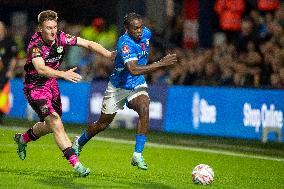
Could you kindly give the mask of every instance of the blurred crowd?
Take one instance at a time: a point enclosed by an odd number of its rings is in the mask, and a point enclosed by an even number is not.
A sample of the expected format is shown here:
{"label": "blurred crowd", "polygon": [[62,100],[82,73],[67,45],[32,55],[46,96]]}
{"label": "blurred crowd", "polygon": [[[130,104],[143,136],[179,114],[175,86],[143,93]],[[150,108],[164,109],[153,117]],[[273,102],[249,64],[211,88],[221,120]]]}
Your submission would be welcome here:
{"label": "blurred crowd", "polygon": [[[245,87],[262,88],[274,88],[279,89],[284,88],[284,4],[279,4],[275,10],[271,11],[263,11],[253,7],[246,11],[242,12],[239,29],[234,31],[226,30],[221,27],[214,30],[212,48],[208,48],[204,49],[197,47],[189,49],[183,46],[184,19],[182,15],[177,15],[171,19],[167,20],[167,28],[162,32],[156,32],[155,23],[145,17],[145,23],[152,31],[152,45],[151,52],[149,56],[149,63],[156,61],[168,53],[176,53],[178,56],[178,63],[168,70],[158,70],[146,76],[149,84],[182,85],[215,86]],[[85,81],[91,81],[106,80],[113,69],[113,64],[109,60],[77,47],[69,48],[61,69],[71,68],[77,65],[79,73],[83,76]],[[60,20],[59,28],[68,33],[98,42],[108,49],[115,49],[116,42],[119,35],[116,25],[110,25],[102,18],[95,18],[89,26],[70,24]],[[17,65],[15,71],[15,77],[23,77],[23,66],[25,62],[25,50],[32,32],[34,32],[36,27],[30,26],[31,28],[24,27],[20,29],[9,28],[19,49]],[[217,10],[215,6],[216,15],[218,15]]]}

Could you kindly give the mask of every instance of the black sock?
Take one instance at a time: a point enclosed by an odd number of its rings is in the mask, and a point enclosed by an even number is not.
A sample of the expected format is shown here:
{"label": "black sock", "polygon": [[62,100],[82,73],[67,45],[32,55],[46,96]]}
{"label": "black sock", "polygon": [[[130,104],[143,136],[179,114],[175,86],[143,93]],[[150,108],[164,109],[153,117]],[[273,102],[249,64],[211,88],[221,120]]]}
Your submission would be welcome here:
{"label": "black sock", "polygon": [[62,151],[67,160],[69,160],[72,155],[75,155],[75,152],[73,148],[69,147],[63,150]]}
{"label": "black sock", "polygon": [[34,141],[38,139],[40,137],[37,137],[34,133],[32,128],[30,128],[27,132],[28,135],[31,140]]}

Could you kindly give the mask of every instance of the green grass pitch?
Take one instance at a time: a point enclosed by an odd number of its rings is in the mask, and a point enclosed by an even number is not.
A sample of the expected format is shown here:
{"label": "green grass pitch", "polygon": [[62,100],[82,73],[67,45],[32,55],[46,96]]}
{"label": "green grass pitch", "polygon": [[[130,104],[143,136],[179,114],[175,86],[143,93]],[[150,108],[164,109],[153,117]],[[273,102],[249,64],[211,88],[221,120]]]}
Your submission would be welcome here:
{"label": "green grass pitch", "polygon": [[[218,148],[213,154],[213,151],[192,150],[186,147],[180,148],[160,146],[158,145],[146,145],[144,152],[144,157],[149,166],[149,170],[144,171],[130,165],[130,161],[133,150],[133,143],[124,142],[120,140],[101,140],[101,135],[98,140],[92,140],[84,148],[80,157],[80,161],[91,169],[91,174],[85,178],[81,178],[76,175],[71,167],[63,157],[61,152],[57,147],[51,134],[43,137],[37,141],[28,144],[27,153],[27,158],[23,161],[18,158],[16,151],[16,146],[13,140],[13,135],[18,131],[14,128],[0,127],[0,188],[103,188],[101,189],[114,188],[130,189],[134,188],[149,189],[163,188],[167,189],[182,188],[214,188],[219,189],[226,188],[247,189],[256,188],[261,189],[284,188],[284,159],[282,156],[269,159],[262,159],[263,155],[257,155],[258,159],[251,155],[245,156],[240,152],[229,154],[219,153]],[[191,182],[191,172],[194,166],[201,163],[209,164],[213,168],[215,175],[213,184],[206,186],[196,185]],[[27,129],[21,128],[20,132]],[[229,148],[225,151],[230,153]],[[74,136],[69,133],[71,138]],[[283,150],[281,145],[280,151]]]}

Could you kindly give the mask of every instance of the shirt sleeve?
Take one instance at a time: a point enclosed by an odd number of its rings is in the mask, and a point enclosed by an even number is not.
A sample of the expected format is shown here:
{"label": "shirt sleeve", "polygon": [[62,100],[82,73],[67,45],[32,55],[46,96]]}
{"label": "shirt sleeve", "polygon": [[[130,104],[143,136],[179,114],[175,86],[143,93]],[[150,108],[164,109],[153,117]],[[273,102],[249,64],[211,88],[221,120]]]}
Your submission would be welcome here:
{"label": "shirt sleeve", "polygon": [[133,43],[127,42],[123,42],[125,43],[122,43],[121,47],[120,51],[121,50],[122,57],[124,64],[130,61],[137,60],[138,60],[137,53],[135,49],[135,47]]}
{"label": "shirt sleeve", "polygon": [[61,44],[64,46],[75,46],[77,43],[77,37],[73,35],[67,34],[61,31],[60,36]]}

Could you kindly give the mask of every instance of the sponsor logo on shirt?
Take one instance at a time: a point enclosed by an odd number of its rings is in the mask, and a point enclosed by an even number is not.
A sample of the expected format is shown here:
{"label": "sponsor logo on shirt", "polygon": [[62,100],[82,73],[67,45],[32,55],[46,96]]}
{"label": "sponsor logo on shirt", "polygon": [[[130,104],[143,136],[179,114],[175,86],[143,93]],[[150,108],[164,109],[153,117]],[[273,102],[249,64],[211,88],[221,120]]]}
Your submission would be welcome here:
{"label": "sponsor logo on shirt", "polygon": [[53,58],[47,59],[46,58],[45,62],[56,62],[60,60],[62,56],[63,55],[59,55],[59,56]]}
{"label": "sponsor logo on shirt", "polygon": [[138,59],[142,58],[143,56],[147,56],[148,54],[148,52],[144,50],[139,53],[138,54]]}

